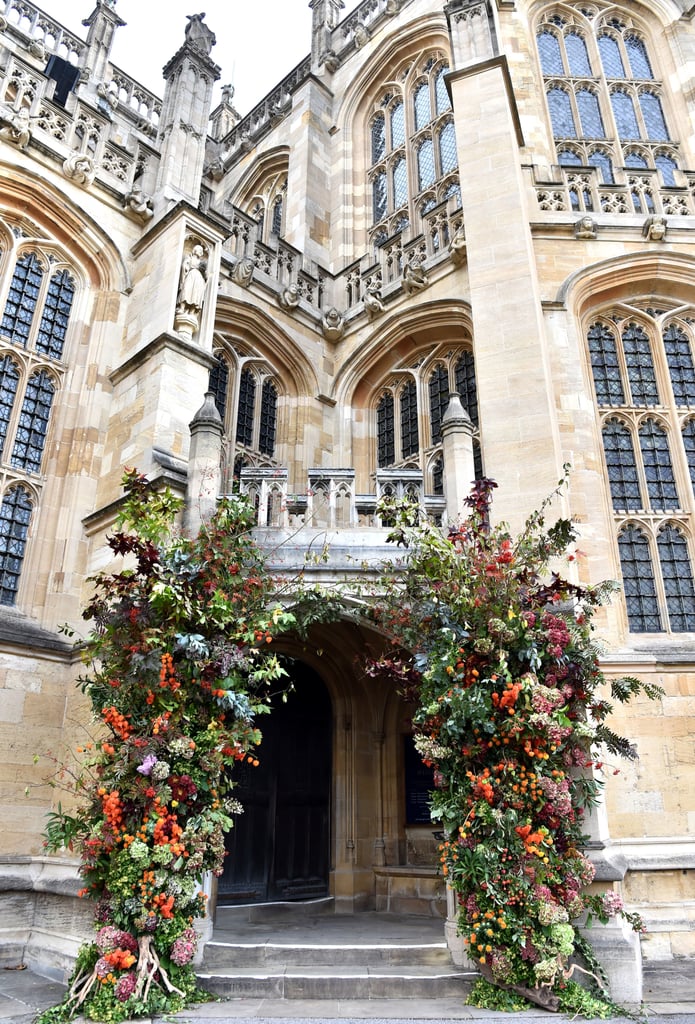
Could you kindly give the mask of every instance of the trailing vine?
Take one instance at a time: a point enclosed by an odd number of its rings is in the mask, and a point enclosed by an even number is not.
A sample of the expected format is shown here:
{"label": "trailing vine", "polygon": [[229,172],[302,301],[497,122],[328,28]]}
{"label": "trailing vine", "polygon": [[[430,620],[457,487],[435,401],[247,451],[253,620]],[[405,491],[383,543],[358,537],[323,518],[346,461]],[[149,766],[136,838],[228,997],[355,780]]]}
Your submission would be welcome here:
{"label": "trailing vine", "polygon": [[607,724],[614,705],[640,695],[656,699],[663,691],[631,677],[608,681],[599,667],[601,648],[592,635],[592,616],[615,588],[613,584],[581,588],[550,568],[562,559],[575,560],[573,524],[563,518],[546,528],[545,519],[553,494],[514,539],[505,525],[490,526],[492,480],[479,480],[468,501],[471,516],[445,533],[421,517],[418,507],[394,501],[383,503],[379,514],[394,525],[389,539],[406,549],[405,565],[383,578],[383,590],[372,615],[391,638],[392,651],[367,667],[372,675],[388,674],[414,706],[415,744],[425,763],[433,767],[432,819],[441,824],[440,869],[458,898],[460,932],[484,979],[472,996],[481,1006],[511,1005],[520,995],[550,1009],[581,1011],[589,1005],[571,976],[579,971],[606,997],[598,970],[569,964],[587,949],[577,923],[589,914],[604,923],[617,913],[638,931],[644,926],[638,917],[625,911],[617,892],[587,893],[595,870],[583,851],[586,812],[599,798],[599,773],[607,756],[637,757],[634,747]]}

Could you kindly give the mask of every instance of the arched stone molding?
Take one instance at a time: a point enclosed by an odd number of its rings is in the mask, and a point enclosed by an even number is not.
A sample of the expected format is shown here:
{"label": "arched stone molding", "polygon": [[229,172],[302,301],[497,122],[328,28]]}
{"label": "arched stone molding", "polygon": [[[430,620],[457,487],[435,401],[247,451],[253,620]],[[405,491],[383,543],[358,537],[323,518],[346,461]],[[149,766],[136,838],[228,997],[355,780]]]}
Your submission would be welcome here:
{"label": "arched stone molding", "polygon": [[558,291],[556,301],[574,311],[578,317],[583,317],[588,309],[596,309],[598,305],[613,302],[628,303],[638,295],[642,294],[665,300],[669,299],[681,303],[695,300],[695,257],[682,253],[655,249],[642,252],[614,257],[580,270],[569,276]]}
{"label": "arched stone molding", "polygon": [[289,146],[280,146],[272,149],[258,156],[229,193],[224,197],[227,202],[240,209],[251,216],[255,216],[254,209],[258,204],[262,209],[265,221],[264,229],[261,233],[262,240],[267,240],[270,234],[273,205],[277,198],[281,198],[286,205],[289,168]]}
{"label": "arched stone molding", "polygon": [[[633,0],[628,9],[628,4],[615,3],[610,9],[601,12],[602,15],[611,16],[628,15],[633,18],[636,13],[640,13],[645,17],[657,17],[664,27],[680,20],[684,12],[674,0]],[[561,2],[555,3],[550,0],[534,0],[528,7],[529,19],[536,19],[549,8],[566,6]],[[635,6],[641,10],[635,13]]]}

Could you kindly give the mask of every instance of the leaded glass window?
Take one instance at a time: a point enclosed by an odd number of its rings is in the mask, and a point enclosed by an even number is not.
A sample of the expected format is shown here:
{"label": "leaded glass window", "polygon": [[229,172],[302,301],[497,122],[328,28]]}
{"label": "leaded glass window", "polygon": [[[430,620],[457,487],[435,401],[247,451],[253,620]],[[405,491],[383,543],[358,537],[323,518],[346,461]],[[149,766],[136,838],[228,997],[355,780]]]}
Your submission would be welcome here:
{"label": "leaded glass window", "polygon": [[564,40],[569,66],[570,75],[574,77],[591,77],[592,72],[585,41],[577,32],[570,32],[565,35]]}
{"label": "leaded glass window", "polygon": [[436,367],[430,375],[428,387],[429,387],[431,438],[432,443],[438,443],[441,439],[441,426],[443,417],[449,402],[449,388],[448,373],[447,368],[441,365]]}
{"label": "leaded glass window", "polygon": [[53,381],[45,371],[32,374],[27,383],[15,437],[11,460],[13,467],[39,474],[41,467],[41,462],[47,434],[48,425],[55,389]]}
{"label": "leaded glass window", "polygon": [[455,170],[457,166],[457,156],[455,132],[454,126],[452,122],[448,122],[440,132],[439,137],[440,165],[442,174],[447,174],[451,171]]}
{"label": "leaded glass window", "polygon": [[377,409],[377,446],[378,466],[381,468],[392,465],[395,461],[395,429],[394,400],[391,391],[381,396]]}
{"label": "leaded glass window", "polygon": [[456,390],[461,397],[462,403],[475,427],[479,427],[479,421],[476,380],[473,353],[465,350],[457,361],[455,368],[455,384]]}
{"label": "leaded glass window", "polygon": [[15,604],[28,533],[33,507],[31,499],[25,488],[21,486],[13,486],[6,492],[0,505],[0,605],[11,606]]}
{"label": "leaded glass window", "polygon": [[692,487],[695,495],[695,419],[690,419],[683,425],[682,432],[683,443],[689,470]]}
{"label": "leaded glass window", "polygon": [[625,79],[625,71],[619,46],[616,40],[611,35],[605,34],[601,34],[598,39],[598,47],[605,76],[609,79]]}
{"label": "leaded glass window", "polygon": [[695,407],[695,366],[690,341],[684,331],[673,323],[667,327],[663,335],[664,347],[675,401],[678,406]]}
{"label": "leaded glass window", "polygon": [[19,370],[15,361],[8,355],[0,363],[0,453],[4,450],[8,427],[13,408],[20,379]]}
{"label": "leaded glass window", "polygon": [[408,202],[408,196],[407,167],[405,158],[403,157],[396,161],[393,168],[393,179],[394,207],[398,208]]}
{"label": "leaded glass window", "polygon": [[619,89],[611,92],[611,102],[620,140],[634,140],[640,138],[640,133],[635,112],[632,96],[624,90]]}
{"label": "leaded glass window", "polygon": [[371,160],[372,166],[378,163],[385,157],[386,151],[385,120],[383,113],[378,113],[373,120],[371,130],[371,141],[372,147]]}
{"label": "leaded glass window", "polygon": [[622,339],[633,404],[637,406],[653,406],[659,404],[659,397],[650,341],[644,329],[633,323],[628,326],[623,332]]}
{"label": "leaded glass window", "polygon": [[395,149],[405,144],[405,113],[403,101],[399,101],[392,106],[390,115],[391,121],[391,140],[392,148]]}
{"label": "leaded glass window", "polygon": [[229,379],[229,368],[227,362],[222,358],[218,357],[210,371],[208,390],[213,394],[216,407],[222,419],[224,419],[226,415]]}
{"label": "leaded glass window", "polygon": [[639,440],[651,508],[660,511],[676,508],[679,504],[667,435],[665,430],[653,419],[648,419],[639,428]]}
{"label": "leaded glass window", "polygon": [[444,65],[437,74],[435,82],[435,97],[436,113],[441,114],[451,109],[451,104],[445,80],[445,76],[449,69]]}
{"label": "leaded glass window", "polygon": [[259,451],[268,455],[273,455],[275,448],[277,416],[277,391],[272,381],[266,379],[263,384],[261,396],[261,408],[259,438]]}
{"label": "leaded glass window", "polygon": [[411,381],[404,386],[400,395],[401,443],[402,454],[404,458],[417,454],[419,449],[419,433],[418,422],[417,391],[415,382]]}
{"label": "leaded glass window", "polygon": [[678,169],[678,164],[673,158],[665,154],[657,154],[655,157],[655,164],[657,168],[661,173],[663,181],[665,187],[674,187],[676,184],[674,172]]}
{"label": "leaded glass window", "polygon": [[388,198],[385,172],[379,172],[374,178],[372,183],[373,203],[373,218],[374,222],[379,222],[385,217],[388,209]]}
{"label": "leaded glass window", "polygon": [[618,541],[624,592],[625,596],[630,630],[634,632],[658,632],[662,631],[654,572],[648,538],[637,526],[628,526],[619,533]]}
{"label": "leaded glass window", "polygon": [[17,260],[6,303],[0,330],[14,342],[26,347],[40,292],[44,272],[41,262],[35,253],[29,253]]}
{"label": "leaded glass window", "polygon": [[415,131],[418,131],[427,126],[431,120],[431,110],[429,85],[426,82],[419,85],[416,90],[414,96]]}
{"label": "leaded glass window", "polygon": [[645,156],[642,154],[635,151],[631,151],[626,154],[625,159],[625,166],[634,169],[647,169],[649,165]]}
{"label": "leaded glass window", "polygon": [[605,424],[603,430],[603,442],[610,489],[614,510],[627,511],[640,509],[642,505],[637,465],[630,429],[618,419],[610,419]]}
{"label": "leaded glass window", "polygon": [[590,154],[588,159],[589,165],[595,167],[600,170],[603,183],[610,184],[614,184],[614,178],[612,162],[609,154],[602,150],[593,150]]}
{"label": "leaded glass window", "polygon": [[558,150],[558,161],[563,166],[582,166],[583,162],[581,156],[572,149],[563,148],[563,149]]}
{"label": "leaded glass window", "polygon": [[647,91],[640,93],[639,100],[646,131],[646,138],[650,140],[668,140],[669,136],[664,117],[661,102],[658,96],[652,92]]}
{"label": "leaded glass window", "polygon": [[594,385],[599,406],[624,406],[624,396],[615,337],[605,325],[599,323],[593,325],[589,330],[588,335],[589,347]]}
{"label": "leaded glass window", "polygon": [[558,138],[577,138],[577,133],[570,98],[566,90],[555,87],[548,90],[547,96],[554,136]]}
{"label": "leaded glass window", "polygon": [[605,132],[601,117],[597,95],[588,89],[581,89],[576,93],[582,133],[585,138],[605,138]]}
{"label": "leaded glass window", "polygon": [[559,41],[555,33],[549,30],[544,30],[539,33],[537,39],[538,50],[540,58],[543,74],[547,76],[564,75],[565,71],[562,58]]}
{"label": "leaded glass window", "polygon": [[677,528],[670,524],[660,530],[657,537],[657,542],[661,572],[663,581],[670,629],[675,632],[695,631],[695,588],[693,582],[693,572],[686,539]]}
{"label": "leaded glass window", "polygon": [[633,79],[653,79],[653,75],[645,44],[642,40],[633,35],[626,35],[624,39]]}
{"label": "leaded glass window", "polygon": [[63,348],[75,291],[74,281],[67,270],[62,270],[52,276],[49,282],[36,341],[36,349],[56,359],[62,359]]}
{"label": "leaded glass window", "polygon": [[419,191],[431,186],[434,182],[436,177],[434,158],[434,149],[432,139],[427,139],[419,146],[417,159],[418,165],[418,179]]}
{"label": "leaded glass window", "polygon": [[256,389],[256,382],[254,376],[248,369],[243,369],[240,375],[240,380],[237,419],[236,442],[251,447],[253,443],[253,435]]}
{"label": "leaded glass window", "polygon": [[282,233],[283,217],[283,197],[280,195],[275,198],[272,211],[271,234],[279,237]]}
{"label": "leaded glass window", "polygon": [[439,496],[444,495],[444,465],[441,457],[435,461],[432,471],[432,478],[433,494]]}

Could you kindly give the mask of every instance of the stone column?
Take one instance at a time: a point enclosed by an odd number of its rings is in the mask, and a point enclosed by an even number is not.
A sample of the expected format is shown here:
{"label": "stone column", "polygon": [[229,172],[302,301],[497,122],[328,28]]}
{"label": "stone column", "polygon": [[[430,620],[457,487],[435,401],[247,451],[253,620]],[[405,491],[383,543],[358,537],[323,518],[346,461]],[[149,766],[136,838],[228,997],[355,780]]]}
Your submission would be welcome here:
{"label": "stone column", "polygon": [[444,490],[448,523],[453,523],[463,515],[465,509],[464,502],[470,491],[475,475],[472,437],[474,428],[471,419],[463,407],[458,392],[449,395],[449,403],[442,420],[441,429],[443,442]]}
{"label": "stone column", "polygon": [[221,460],[223,429],[223,423],[215,403],[213,393],[208,392],[201,407],[190,424],[191,435],[188,468],[188,479],[184,513],[184,532],[189,536],[195,535],[201,524],[210,518],[216,509],[221,487]]}

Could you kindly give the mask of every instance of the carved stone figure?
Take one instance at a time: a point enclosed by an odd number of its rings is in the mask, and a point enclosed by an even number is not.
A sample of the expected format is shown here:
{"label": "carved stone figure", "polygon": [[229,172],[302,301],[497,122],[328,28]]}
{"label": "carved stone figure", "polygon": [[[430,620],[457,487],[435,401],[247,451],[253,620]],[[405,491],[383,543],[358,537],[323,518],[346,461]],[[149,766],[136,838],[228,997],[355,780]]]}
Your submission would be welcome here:
{"label": "carved stone figure", "polygon": [[145,222],[149,221],[154,215],[154,211],[152,205],[152,197],[146,194],[141,188],[136,187],[124,197],[124,204],[127,212],[135,218]]}
{"label": "carved stone figure", "polygon": [[576,239],[581,240],[593,240],[597,238],[598,230],[596,222],[589,216],[584,216],[574,224],[574,234]]}
{"label": "carved stone figure", "polygon": [[233,281],[240,286],[245,288],[249,287],[253,276],[254,268],[254,263],[249,257],[245,257],[237,261],[233,269],[231,276]]}
{"label": "carved stone figure", "polygon": [[31,119],[27,107],[23,107],[19,110],[0,117],[0,121],[3,125],[0,129],[0,138],[12,143],[22,150],[26,149],[31,139]]}
{"label": "carved stone figure", "polygon": [[668,224],[666,216],[654,215],[647,218],[644,224],[642,232],[644,237],[649,241],[664,241],[666,235]]}
{"label": "carved stone figure", "polygon": [[408,263],[404,269],[403,282],[405,291],[410,295],[427,287],[430,282],[421,264],[417,263]]}
{"label": "carved stone figure", "polygon": [[367,286],[364,301],[364,307],[370,321],[383,312],[384,306],[381,295],[381,287],[379,281],[370,281]]}
{"label": "carved stone figure", "polygon": [[207,55],[211,53],[212,48],[216,43],[216,37],[214,33],[204,22],[205,12],[188,16],[188,24],[185,31],[185,40],[187,44]]}
{"label": "carved stone figure", "polygon": [[340,60],[336,53],[332,50],[328,50],[320,56],[320,62],[332,75],[340,67]]}
{"label": "carved stone figure", "polygon": [[344,318],[342,314],[333,306],[324,316],[322,322],[322,331],[327,340],[334,342],[339,341],[343,336],[345,327]]}
{"label": "carved stone figure", "polygon": [[455,233],[449,245],[448,250],[452,262],[457,265],[462,265],[466,259],[466,243],[465,230],[462,225]]}
{"label": "carved stone figure", "polygon": [[300,301],[300,295],[298,287],[296,284],[292,284],[282,290],[278,299],[279,303],[284,309],[291,310],[296,309]]}
{"label": "carved stone figure", "polygon": [[355,44],[358,49],[365,45],[369,41],[370,35],[368,30],[363,24],[359,23],[354,30],[354,36]]}
{"label": "carved stone figure", "polygon": [[83,187],[88,187],[94,179],[96,172],[96,168],[94,162],[91,157],[81,153],[73,152],[68,157],[63,164],[63,171],[66,177],[73,181],[74,183]]}
{"label": "carved stone figure", "polygon": [[31,55],[41,61],[46,60],[46,51],[45,46],[41,40],[32,40],[30,43],[28,48]]}
{"label": "carved stone figure", "polygon": [[118,96],[109,87],[107,83],[102,82],[98,85],[96,90],[97,94],[107,107],[114,110],[118,107]]}
{"label": "carved stone figure", "polygon": [[393,15],[397,14],[400,8],[400,0],[387,0],[385,11],[386,15]]}
{"label": "carved stone figure", "polygon": [[178,301],[178,312],[198,314],[202,309],[205,294],[206,284],[207,263],[203,247],[199,244],[195,244],[190,253],[183,259]]}

